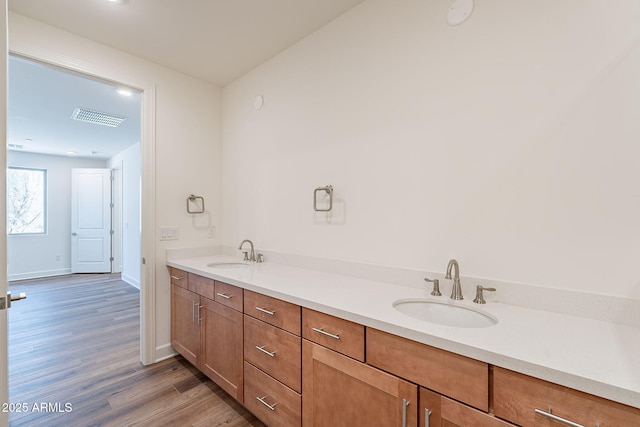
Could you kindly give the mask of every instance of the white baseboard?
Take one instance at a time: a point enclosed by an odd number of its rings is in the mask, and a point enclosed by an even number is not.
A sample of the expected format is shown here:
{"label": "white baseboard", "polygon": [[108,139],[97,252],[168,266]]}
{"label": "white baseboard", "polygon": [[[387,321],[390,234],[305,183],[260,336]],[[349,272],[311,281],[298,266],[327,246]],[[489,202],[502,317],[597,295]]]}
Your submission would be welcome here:
{"label": "white baseboard", "polygon": [[7,279],[8,281],[12,281],[33,279],[46,277],[59,276],[71,274],[71,268],[65,268],[67,269],[62,269],[43,271],[30,272],[13,274],[8,274]]}
{"label": "white baseboard", "polygon": [[140,289],[140,281],[133,278],[123,273],[121,275],[121,280],[122,280],[138,289]]}
{"label": "white baseboard", "polygon": [[156,347],[155,356],[155,361],[156,363],[170,358],[175,356],[178,354],[169,343],[164,345]]}

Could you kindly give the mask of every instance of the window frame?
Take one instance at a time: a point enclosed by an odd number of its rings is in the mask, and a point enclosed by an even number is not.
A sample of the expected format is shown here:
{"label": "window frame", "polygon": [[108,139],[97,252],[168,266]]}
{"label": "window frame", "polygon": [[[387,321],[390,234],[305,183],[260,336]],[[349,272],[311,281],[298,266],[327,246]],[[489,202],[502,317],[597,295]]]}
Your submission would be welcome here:
{"label": "window frame", "polygon": [[[40,172],[42,175],[43,184],[42,195],[42,215],[43,231],[33,232],[9,232],[9,212],[7,208],[7,225],[7,236],[30,236],[47,235],[48,233],[48,170],[44,168],[40,168],[16,166],[8,166],[6,171],[13,170],[19,170],[35,172]],[[8,188],[10,182],[9,173],[7,173],[7,186]],[[10,195],[7,187],[7,199],[8,201]]]}

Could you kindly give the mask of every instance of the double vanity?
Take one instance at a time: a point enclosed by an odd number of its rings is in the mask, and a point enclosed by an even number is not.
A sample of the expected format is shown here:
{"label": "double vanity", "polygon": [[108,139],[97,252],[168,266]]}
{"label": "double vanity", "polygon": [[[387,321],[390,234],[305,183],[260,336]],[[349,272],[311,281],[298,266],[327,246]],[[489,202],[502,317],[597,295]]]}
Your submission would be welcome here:
{"label": "double vanity", "polygon": [[[269,426],[527,426],[640,426],[640,332],[639,328],[492,302],[477,304],[470,298],[455,300],[446,295],[433,296],[431,287],[407,287],[269,262],[245,262],[225,255],[170,259],[172,307],[172,346],[182,355]],[[461,290],[470,295],[472,284],[464,282]]]}

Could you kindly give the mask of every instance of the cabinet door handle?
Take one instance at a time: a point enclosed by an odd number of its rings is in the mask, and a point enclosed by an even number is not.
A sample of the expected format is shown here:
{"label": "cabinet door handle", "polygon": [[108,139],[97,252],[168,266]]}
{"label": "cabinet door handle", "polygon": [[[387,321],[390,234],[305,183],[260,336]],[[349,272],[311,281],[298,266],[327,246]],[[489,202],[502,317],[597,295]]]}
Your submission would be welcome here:
{"label": "cabinet door handle", "polygon": [[265,396],[261,397],[256,397],[257,400],[268,408],[272,411],[275,411],[275,406],[278,404],[276,403],[272,404],[272,405],[266,402],[265,398],[267,397]]}
{"label": "cabinet door handle", "polygon": [[324,331],[324,329],[322,328],[317,328],[313,327],[312,330],[316,332],[324,335],[335,339],[338,340],[340,339],[340,336],[336,334],[334,334]]}
{"label": "cabinet door handle", "polygon": [[255,309],[261,312],[272,316],[275,315],[275,311],[270,311],[264,308],[260,307],[255,307]]}
{"label": "cabinet door handle", "polygon": [[230,299],[233,297],[228,295],[227,295],[223,293],[217,293],[217,295],[225,299]]}
{"label": "cabinet door handle", "polygon": [[425,408],[425,422],[424,427],[430,427],[430,416],[432,412],[432,411],[427,408]]}
{"label": "cabinet door handle", "polygon": [[183,278],[184,277],[180,277],[172,275],[171,276],[170,275],[171,279],[176,280],[182,280]]}
{"label": "cabinet door handle", "polygon": [[256,349],[271,357],[275,357],[276,353],[274,350],[274,352],[270,352],[264,348],[266,346],[256,346]]}
{"label": "cabinet door handle", "polygon": [[198,309],[197,310],[197,316],[198,324],[201,324],[203,317],[201,317],[201,310],[203,307],[202,305],[198,304],[197,305]]}
{"label": "cabinet door handle", "polygon": [[548,412],[541,410],[537,409],[534,409],[535,413],[546,417],[563,424],[568,425],[572,427],[585,427],[581,424],[579,424],[561,417],[552,414],[552,410],[553,409],[549,408]]}
{"label": "cabinet door handle", "polygon": [[402,427],[407,427],[407,407],[408,407],[410,403],[407,399],[403,399],[402,416]]}

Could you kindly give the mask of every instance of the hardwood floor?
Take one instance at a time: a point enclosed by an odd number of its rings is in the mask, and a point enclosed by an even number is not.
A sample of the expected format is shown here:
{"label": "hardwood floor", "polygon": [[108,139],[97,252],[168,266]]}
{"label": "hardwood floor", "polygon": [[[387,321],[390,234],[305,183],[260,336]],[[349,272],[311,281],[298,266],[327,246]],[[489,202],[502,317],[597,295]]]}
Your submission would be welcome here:
{"label": "hardwood floor", "polygon": [[99,426],[222,426],[237,427],[265,426],[226,393],[182,358],[177,357],[149,366],[143,366],[139,361],[139,291],[114,275],[83,274],[9,283],[9,288],[15,294],[26,291],[28,299],[14,303],[9,312],[9,394],[12,411],[9,416],[10,426],[76,426],[80,427]]}

